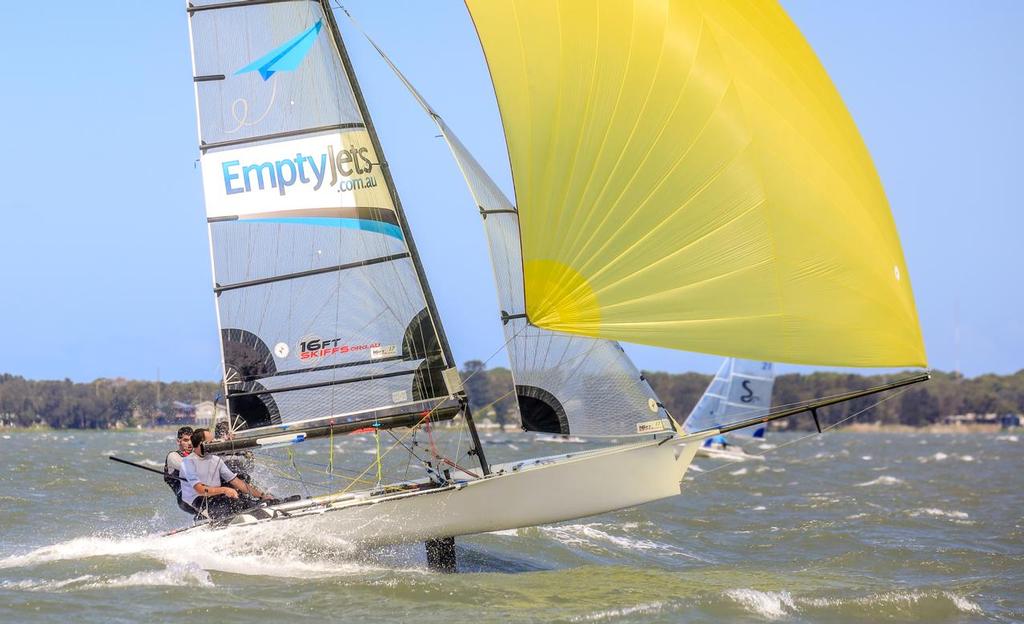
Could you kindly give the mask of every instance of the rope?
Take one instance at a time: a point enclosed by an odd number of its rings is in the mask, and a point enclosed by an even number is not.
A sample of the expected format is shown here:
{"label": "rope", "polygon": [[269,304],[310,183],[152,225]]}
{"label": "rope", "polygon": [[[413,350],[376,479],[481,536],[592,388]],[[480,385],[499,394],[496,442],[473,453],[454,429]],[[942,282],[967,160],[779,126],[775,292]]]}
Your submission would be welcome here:
{"label": "rope", "polygon": [[[331,468],[328,464],[308,461],[296,460],[296,465],[303,467],[310,467],[316,469],[322,469]],[[339,467],[333,467],[332,469],[331,476],[339,476],[348,479],[352,478],[342,473],[354,474],[358,471],[351,469],[347,469]],[[272,461],[279,462],[284,460],[268,455],[260,455],[261,458]]]}
{"label": "rope", "polygon": [[377,480],[376,485],[379,487],[382,480],[381,448],[380,439],[380,423],[378,422],[373,423],[374,429],[374,433],[376,448],[376,453],[375,457],[377,466]]}
{"label": "rope", "polygon": [[332,488],[337,484],[332,483],[328,483],[296,479],[285,474],[277,474],[276,478],[298,483],[302,484],[304,486],[311,486],[328,490]]}
{"label": "rope", "polygon": [[306,493],[307,498],[311,496],[308,489],[305,485],[305,481],[302,480],[302,476],[300,471],[294,459],[294,454],[291,448],[287,449],[288,456],[292,466],[295,471],[298,478],[303,485]]}
{"label": "rope", "polygon": [[329,433],[329,455],[327,468],[326,473],[333,477],[334,469],[334,447],[333,440],[334,430],[332,426]]}
{"label": "rope", "polygon": [[[343,495],[350,491],[357,482],[363,479],[375,465],[379,466],[379,462],[400,445],[404,447],[403,441],[418,430],[426,422],[428,426],[433,414],[444,401],[440,399],[436,405],[429,410],[399,438],[372,462],[354,479],[335,495]],[[485,365],[507,347],[510,342],[517,337],[525,328],[525,326],[515,332],[499,347],[483,361]],[[460,470],[475,477],[476,475],[452,462],[445,460],[446,462]],[[467,382],[481,371],[485,370],[485,366],[471,374],[463,381]],[[512,393],[508,392],[505,396]]]}
{"label": "rope", "polygon": [[479,478],[479,476],[467,469],[460,466],[455,462],[441,454],[437,449],[433,438],[429,420],[425,424],[424,428],[427,434],[431,453],[438,462],[448,465],[464,472],[475,478]]}

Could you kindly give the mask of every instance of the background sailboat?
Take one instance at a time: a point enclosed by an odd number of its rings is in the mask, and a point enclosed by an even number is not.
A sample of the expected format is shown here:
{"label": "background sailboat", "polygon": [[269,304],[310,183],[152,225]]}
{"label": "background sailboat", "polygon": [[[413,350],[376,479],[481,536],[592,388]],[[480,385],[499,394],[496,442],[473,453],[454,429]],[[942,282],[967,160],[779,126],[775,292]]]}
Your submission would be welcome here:
{"label": "background sailboat", "polygon": [[[774,382],[774,367],[772,363],[727,358],[683,424],[683,429],[689,433],[727,424],[770,412]],[[764,440],[767,426],[762,424],[734,432],[728,441],[725,436],[716,436],[707,440],[698,452],[698,456],[741,461],[749,459],[764,460],[763,455],[748,453],[736,440]]]}

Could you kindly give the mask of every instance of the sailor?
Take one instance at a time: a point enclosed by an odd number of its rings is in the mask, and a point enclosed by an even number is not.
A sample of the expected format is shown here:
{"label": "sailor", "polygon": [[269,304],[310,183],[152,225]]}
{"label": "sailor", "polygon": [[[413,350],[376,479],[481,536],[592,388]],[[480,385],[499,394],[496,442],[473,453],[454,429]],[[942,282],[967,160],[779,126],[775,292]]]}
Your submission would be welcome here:
{"label": "sailor", "polygon": [[717,435],[707,439],[704,444],[704,448],[710,448],[717,444],[721,450],[727,450],[729,445],[724,435]]}
{"label": "sailor", "polygon": [[[192,432],[191,439],[193,452],[183,460],[181,473],[185,480],[182,484],[182,499],[196,511],[197,516],[205,516],[214,519],[224,518],[257,506],[259,502],[250,497],[268,501],[273,500],[269,495],[262,492],[254,486],[246,483],[227,467],[222,459],[215,455],[204,453],[202,444],[213,440],[213,435],[208,429],[200,428]],[[249,495],[243,498],[239,493]]]}
{"label": "sailor", "polygon": [[182,482],[180,473],[183,459],[191,453],[192,449],[191,436],[193,431],[191,427],[185,426],[178,429],[177,434],[177,449],[169,452],[165,459],[164,472],[164,481],[173,490],[178,507],[188,513],[193,514],[194,510],[182,500],[181,486]]}

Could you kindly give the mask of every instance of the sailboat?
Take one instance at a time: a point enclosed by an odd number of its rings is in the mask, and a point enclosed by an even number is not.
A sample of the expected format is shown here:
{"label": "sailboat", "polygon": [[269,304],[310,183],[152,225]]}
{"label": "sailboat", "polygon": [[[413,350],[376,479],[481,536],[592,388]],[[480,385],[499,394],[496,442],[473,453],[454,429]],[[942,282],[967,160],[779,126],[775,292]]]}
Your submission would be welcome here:
{"label": "sailboat", "polygon": [[[706,390],[683,423],[683,431],[694,432],[768,413],[771,406],[774,381],[774,368],[773,363],[727,358],[722,364]],[[749,453],[735,442],[736,436],[752,441],[764,441],[767,425],[760,424],[750,428],[734,432],[732,443],[723,435],[707,438],[696,456],[733,461],[764,460],[764,455]]]}
{"label": "sailboat", "polygon": [[190,0],[186,3],[191,37],[201,165],[231,438],[205,444],[206,453],[256,451],[359,431],[421,431],[443,422],[461,423],[472,441],[466,457],[447,457],[431,448],[422,476],[359,489],[358,479],[336,492],[260,507],[217,522],[201,521],[192,530],[278,523],[331,534],[358,545],[426,541],[435,562],[453,561],[453,537],[576,519],[680,495],[685,472],[706,439],[744,428],[831,405],[928,379],[923,372],[863,391],[820,399],[699,430],[685,431],[623,351],[618,340],[751,359],[843,366],[926,366],[926,359],[904,258],[881,184],[855,126],[814,53],[775,3],[619,0],[598,3],[470,0],[467,4],[492,76],[509,152],[516,202],[501,191],[433,108],[398,74],[442,132],[474,198],[489,244],[500,303],[494,321],[502,324],[524,429],[607,442],[599,448],[497,464],[488,461],[391,172],[328,0]]}

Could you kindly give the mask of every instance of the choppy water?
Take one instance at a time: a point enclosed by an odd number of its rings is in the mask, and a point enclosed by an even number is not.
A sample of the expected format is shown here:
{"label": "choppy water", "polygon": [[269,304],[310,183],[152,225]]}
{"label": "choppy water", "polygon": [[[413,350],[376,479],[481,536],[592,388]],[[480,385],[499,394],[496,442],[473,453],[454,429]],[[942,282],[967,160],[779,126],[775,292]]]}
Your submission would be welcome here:
{"label": "choppy water", "polygon": [[[768,453],[769,462],[726,465],[702,458],[687,476],[688,494],[635,509],[563,524],[459,539],[460,575],[428,573],[420,545],[358,555],[325,535],[283,535],[270,526],[261,539],[237,539],[230,534],[153,536],[184,522],[159,477],[106,461],[107,453],[157,465],[173,442],[170,433],[0,432],[0,621],[203,621],[502,622],[855,621],[1024,621],[1024,435],[858,434],[836,432]],[[515,435],[507,444],[487,445],[489,453],[499,459],[569,451],[566,444],[531,444],[528,435]],[[370,441],[353,439],[347,454],[365,463]],[[281,481],[278,492],[297,484]]]}

